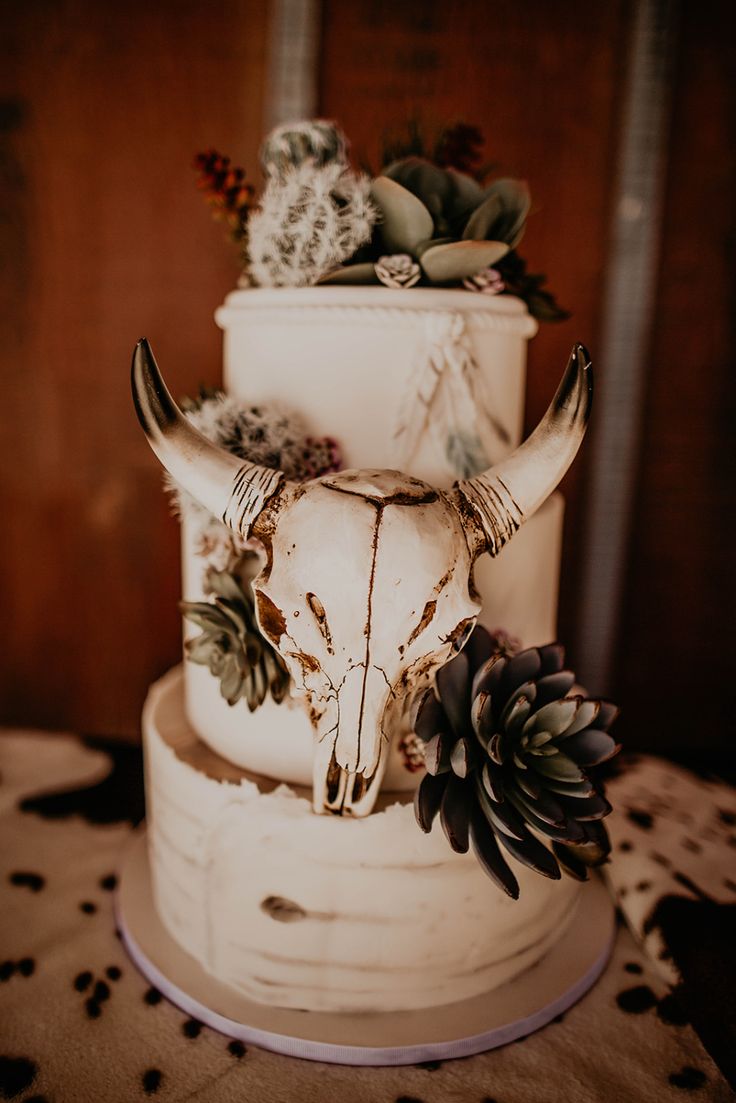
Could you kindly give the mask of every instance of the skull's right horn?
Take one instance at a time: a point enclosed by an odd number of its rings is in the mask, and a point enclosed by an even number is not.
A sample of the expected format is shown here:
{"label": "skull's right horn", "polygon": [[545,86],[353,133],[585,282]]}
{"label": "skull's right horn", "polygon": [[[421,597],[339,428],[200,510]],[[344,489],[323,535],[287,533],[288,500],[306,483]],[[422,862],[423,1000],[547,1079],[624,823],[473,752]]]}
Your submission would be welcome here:
{"label": "skull's right horn", "polygon": [[583,345],[577,343],[573,348],[566,370],[556,393],[544,417],[532,434],[510,455],[482,474],[456,484],[456,491],[467,506],[471,508],[476,524],[476,554],[486,551],[495,556],[523,523],[552,493],[574,460],[586,430],[592,404],[593,380],[589,355]]}
{"label": "skull's right horn", "polygon": [[245,537],[268,501],[286,482],[282,472],[240,459],[209,441],[186,418],[175,403],[162,378],[148,341],[144,338],[139,341],[134,351],[132,367],[132,387],[134,401],[139,420],[157,457],[170,474],[212,514]]}

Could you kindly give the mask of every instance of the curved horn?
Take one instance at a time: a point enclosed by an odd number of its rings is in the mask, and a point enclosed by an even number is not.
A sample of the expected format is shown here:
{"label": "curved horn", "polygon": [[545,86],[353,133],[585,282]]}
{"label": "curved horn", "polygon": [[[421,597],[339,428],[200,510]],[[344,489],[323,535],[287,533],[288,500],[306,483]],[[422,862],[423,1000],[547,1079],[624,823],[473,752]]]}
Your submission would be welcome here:
{"label": "curved horn", "polygon": [[132,391],[138,418],[158,459],[174,478],[205,507],[230,527],[245,536],[269,499],[279,490],[285,479],[283,472],[241,460],[211,442],[188,421],[175,403],[162,378],[148,341],[144,338],[138,342],[134,351],[132,367]]}
{"label": "curved horn", "polygon": [[582,344],[576,344],[573,348],[565,373],[549,408],[534,432],[509,456],[479,476],[456,483],[456,487],[462,499],[471,506],[482,531],[480,550],[495,555],[526,520],[554,490],[575,458],[586,429],[592,404],[593,380],[589,355]]}

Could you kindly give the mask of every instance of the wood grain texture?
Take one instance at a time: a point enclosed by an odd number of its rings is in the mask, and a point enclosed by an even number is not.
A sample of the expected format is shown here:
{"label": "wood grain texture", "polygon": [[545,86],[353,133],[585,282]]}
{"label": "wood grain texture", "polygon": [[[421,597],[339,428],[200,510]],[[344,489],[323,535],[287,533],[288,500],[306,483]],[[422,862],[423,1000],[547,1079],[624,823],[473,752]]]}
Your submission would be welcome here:
{"label": "wood grain texture", "polygon": [[[267,0],[110,5],[84,0],[31,0],[6,14],[0,85],[0,185],[5,215],[0,221],[3,346],[0,579],[7,619],[0,675],[0,720],[117,734],[135,734],[146,685],[180,655],[178,533],[161,497],[159,468],[142,440],[129,397],[128,368],[133,342],[145,332],[177,394],[220,379],[222,343],[211,314],[237,276],[236,261],[195,191],[189,166],[193,152],[212,144],[252,167],[261,130]],[[734,265],[735,115],[732,4],[709,0],[683,8],[655,336],[652,346],[636,528],[632,535],[615,690],[625,709],[621,734],[642,747],[723,746],[731,737],[729,629],[734,618]],[[355,158],[377,167],[381,131],[415,115],[431,127],[459,117],[484,127],[489,157],[503,174],[527,177],[535,202],[522,252],[575,315],[566,324],[544,327],[530,348],[528,428],[541,416],[575,339],[587,343],[595,361],[621,91],[631,12],[628,0],[527,0],[403,1],[325,0],[321,111],[339,120],[353,140]],[[586,447],[563,487],[568,501],[560,635],[573,640]],[[696,720],[675,691],[681,684],[697,704]]]}
{"label": "wood grain texture", "polygon": [[2,273],[4,348],[0,506],[6,522],[0,548],[0,577],[10,621],[0,672],[0,720],[114,734],[136,734],[146,685],[180,656],[178,533],[161,493],[160,469],[143,440],[130,399],[129,368],[133,344],[143,333],[150,338],[177,394],[220,379],[221,339],[211,314],[237,276],[237,263],[221,228],[213,224],[195,187],[191,163],[194,152],[212,145],[253,167],[261,135],[267,0],[223,0],[211,4],[130,2],[104,6],[89,0],[31,0],[6,11],[1,87],[3,243],[11,262]]}
{"label": "wood grain texture", "polygon": [[736,345],[736,101],[733,5],[723,0],[709,0],[701,6],[683,5],[664,215],[664,235],[644,420],[645,426],[618,662],[617,692],[624,708],[623,730],[633,741],[658,750],[720,748],[733,756],[733,627],[736,617],[734,550],[736,539],[736,378],[734,349]]}
{"label": "wood grain texture", "polygon": [[[432,0],[364,0],[351,4],[325,0],[321,111],[338,119],[352,140],[354,160],[379,168],[382,134],[415,117],[430,131],[458,118],[481,127],[486,138],[486,156],[499,173],[528,180],[534,204],[521,250],[532,271],[548,273],[550,287],[574,316],[563,324],[544,324],[529,348],[526,430],[534,427],[552,398],[574,341],[582,341],[595,354],[607,244],[613,165],[616,147],[620,90],[629,31],[629,6],[616,0],[593,5],[581,0],[549,0],[520,3],[516,0],[467,0],[456,4]],[[580,510],[586,444],[563,485],[567,506],[560,618],[560,638],[572,640],[581,521]]]}

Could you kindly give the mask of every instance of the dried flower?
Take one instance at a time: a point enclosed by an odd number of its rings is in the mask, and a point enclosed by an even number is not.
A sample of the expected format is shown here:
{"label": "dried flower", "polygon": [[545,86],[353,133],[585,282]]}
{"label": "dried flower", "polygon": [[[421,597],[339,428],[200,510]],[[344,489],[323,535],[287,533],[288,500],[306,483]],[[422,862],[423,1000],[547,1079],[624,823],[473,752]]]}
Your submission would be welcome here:
{"label": "dried flower", "polygon": [[440,167],[455,169],[477,179],[482,171],[481,151],[484,144],[483,134],[477,126],[459,122],[443,129],[437,140],[431,160]]}
{"label": "dried flower", "polygon": [[247,226],[250,213],[253,207],[254,189],[246,180],[246,175],[243,169],[231,165],[230,159],[213,150],[208,150],[195,156],[193,166],[198,175],[197,187],[202,191],[215,219],[226,223],[231,237],[238,245],[243,246],[247,239]]}
{"label": "dried flower", "polygon": [[[272,405],[249,406],[217,390],[203,389],[196,400],[183,400],[182,407],[192,424],[208,439],[243,459],[281,470],[290,478],[299,481],[310,479],[341,469],[342,459],[338,443],[333,437],[315,438],[309,436],[299,418]],[[165,475],[165,484],[172,496],[176,514],[198,518],[204,533],[209,531],[210,515],[171,477]]]}
{"label": "dried flower", "polygon": [[424,745],[423,741],[415,732],[411,731],[404,734],[399,743],[399,751],[403,760],[404,767],[410,772],[417,772],[424,767],[425,763]]}

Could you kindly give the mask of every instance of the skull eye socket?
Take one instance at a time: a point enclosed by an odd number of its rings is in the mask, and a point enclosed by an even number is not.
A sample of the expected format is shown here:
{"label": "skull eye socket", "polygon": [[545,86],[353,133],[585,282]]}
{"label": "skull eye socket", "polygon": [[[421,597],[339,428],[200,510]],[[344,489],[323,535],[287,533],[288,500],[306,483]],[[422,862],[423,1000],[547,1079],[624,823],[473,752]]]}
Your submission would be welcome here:
{"label": "skull eye socket", "polygon": [[312,592],[306,593],[306,601],[317,622],[318,626],[327,646],[328,652],[333,654],[332,639],[324,606],[320,599]]}

